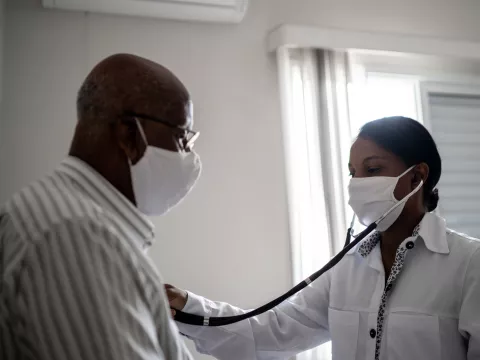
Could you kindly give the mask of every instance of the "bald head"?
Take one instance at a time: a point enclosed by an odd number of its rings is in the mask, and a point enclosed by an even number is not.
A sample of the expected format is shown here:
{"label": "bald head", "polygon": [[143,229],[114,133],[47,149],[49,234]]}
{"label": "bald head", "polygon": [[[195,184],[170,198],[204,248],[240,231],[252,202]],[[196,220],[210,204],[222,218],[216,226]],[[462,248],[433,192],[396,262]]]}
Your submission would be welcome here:
{"label": "bald head", "polygon": [[147,144],[156,147],[171,151],[181,151],[187,135],[192,133],[192,107],[188,91],[182,83],[171,71],[156,63],[137,56],[125,54],[117,54],[107,58],[94,67],[80,88],[77,100],[77,110],[78,120],[70,151],[70,155],[80,158],[93,167],[126,196],[133,200],[129,164],[135,164],[142,158]]}
{"label": "bald head", "polygon": [[[124,54],[118,54],[109,57],[99,63],[89,74],[83,84],[78,94],[77,103],[78,120],[111,121],[127,112],[134,112],[162,118],[168,118],[171,112],[178,112],[178,107],[183,108],[189,101],[189,95],[185,87],[173,73],[164,67],[149,60],[134,55]],[[176,116],[171,116],[171,121],[174,122],[183,121]]]}

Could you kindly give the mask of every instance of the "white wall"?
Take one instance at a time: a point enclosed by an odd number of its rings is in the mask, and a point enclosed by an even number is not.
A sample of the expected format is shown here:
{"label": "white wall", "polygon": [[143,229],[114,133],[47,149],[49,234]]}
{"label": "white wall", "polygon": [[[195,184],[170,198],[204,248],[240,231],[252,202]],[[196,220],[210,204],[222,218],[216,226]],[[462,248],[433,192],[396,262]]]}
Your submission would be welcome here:
{"label": "white wall", "polygon": [[361,0],[272,0],[271,4],[276,4],[274,17],[276,21],[304,25],[318,25],[329,27],[369,31],[410,34],[454,39],[473,40],[480,40],[478,16],[480,9],[480,2],[472,0]]}
{"label": "white wall", "polygon": [[365,30],[409,33],[458,39],[480,40],[480,25],[477,21],[480,2],[467,0],[405,0],[401,1],[371,0],[252,0],[250,12],[240,26],[210,25],[50,11],[41,9],[39,0],[7,0],[4,73],[4,102],[2,130],[0,134],[0,201],[5,200],[10,193],[57,165],[67,150],[75,121],[74,106],[76,91],[91,67],[103,57],[116,52],[130,52],[153,59],[171,68],[189,87],[196,105],[196,126],[202,133],[197,149],[202,155],[205,171],[197,188],[183,205],[164,218],[158,220],[158,241],[151,253],[166,280],[205,295],[247,307],[258,305],[287,289],[291,280],[286,201],[275,61],[265,53],[265,37],[268,30],[284,22]]}
{"label": "white wall", "polygon": [[[4,41],[5,19],[5,0],[0,0],[0,142],[1,144],[2,124],[2,100],[3,80],[3,68],[4,46]],[[0,159],[0,167],[1,165],[1,157]],[[1,179],[0,181],[0,187],[1,185]]]}

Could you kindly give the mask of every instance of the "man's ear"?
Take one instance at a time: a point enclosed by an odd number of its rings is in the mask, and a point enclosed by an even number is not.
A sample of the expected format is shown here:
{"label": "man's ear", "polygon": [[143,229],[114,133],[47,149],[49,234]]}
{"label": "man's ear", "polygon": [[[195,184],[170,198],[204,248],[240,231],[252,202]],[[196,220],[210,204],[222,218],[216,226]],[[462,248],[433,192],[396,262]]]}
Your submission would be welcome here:
{"label": "man's ear", "polygon": [[414,174],[412,182],[412,189],[416,188],[419,184],[422,180],[424,184],[425,183],[428,177],[429,173],[429,168],[427,164],[425,163],[421,163],[416,166],[413,170]]}
{"label": "man's ear", "polygon": [[115,140],[118,146],[125,154],[132,164],[136,164],[141,158],[146,149],[146,145],[142,141],[140,136],[136,119],[127,117],[121,119],[114,124],[114,132]]}

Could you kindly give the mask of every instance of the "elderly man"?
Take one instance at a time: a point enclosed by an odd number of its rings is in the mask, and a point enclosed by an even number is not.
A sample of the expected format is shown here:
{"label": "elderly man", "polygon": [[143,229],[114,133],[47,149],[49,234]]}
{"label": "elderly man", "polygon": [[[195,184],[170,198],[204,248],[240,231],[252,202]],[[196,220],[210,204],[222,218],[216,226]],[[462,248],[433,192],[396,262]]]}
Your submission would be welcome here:
{"label": "elderly man", "polygon": [[131,55],[120,54],[109,57],[97,65],[88,76],[79,92],[77,103],[78,121],[69,156],[52,174],[20,191],[0,208],[0,359],[84,360],[187,359],[191,358],[170,316],[170,312],[160,276],[143,252],[154,240],[153,226],[145,215],[162,215],[181,201],[191,189],[200,175],[201,162],[191,148],[199,133],[192,131],[192,108],[189,95],[183,84],[169,71],[156,63]]}

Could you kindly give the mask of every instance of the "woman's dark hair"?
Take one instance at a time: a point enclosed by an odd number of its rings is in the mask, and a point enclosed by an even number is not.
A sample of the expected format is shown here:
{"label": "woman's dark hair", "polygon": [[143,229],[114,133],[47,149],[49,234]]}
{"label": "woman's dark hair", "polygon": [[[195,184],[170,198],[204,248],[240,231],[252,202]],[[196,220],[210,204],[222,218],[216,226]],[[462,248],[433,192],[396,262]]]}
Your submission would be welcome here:
{"label": "woman's dark hair", "polygon": [[422,163],[426,163],[429,168],[429,174],[424,186],[424,202],[426,207],[429,212],[433,211],[437,206],[439,199],[438,191],[435,187],[440,179],[442,166],[441,165],[441,159],[434,140],[426,128],[418,122],[412,119],[404,117],[388,117],[369,122],[362,127],[358,136],[370,140],[403,160],[407,167],[410,167]]}

